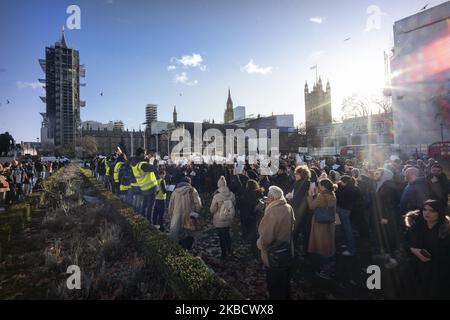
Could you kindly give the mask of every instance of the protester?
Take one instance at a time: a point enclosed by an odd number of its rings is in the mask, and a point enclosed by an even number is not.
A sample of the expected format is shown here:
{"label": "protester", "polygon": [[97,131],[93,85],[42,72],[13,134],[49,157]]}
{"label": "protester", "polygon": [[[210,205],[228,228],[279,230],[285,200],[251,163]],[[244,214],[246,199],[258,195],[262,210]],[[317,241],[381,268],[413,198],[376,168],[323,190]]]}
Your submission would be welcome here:
{"label": "protester", "polygon": [[405,219],[405,223],[409,228],[409,249],[413,256],[411,261],[413,272],[413,276],[411,282],[414,286],[413,297],[423,299],[450,299],[450,218],[445,215],[444,207],[440,201],[436,200],[428,200],[424,203],[422,212],[419,211],[408,213]]}
{"label": "protester", "polygon": [[244,193],[246,195],[242,199],[240,215],[241,215],[241,220],[243,224],[243,230],[245,230],[246,237],[244,237],[244,240],[250,243],[253,254],[258,254],[256,245],[258,222],[262,217],[264,209],[263,207],[264,203],[262,201],[264,195],[262,189],[259,185],[257,181],[253,180],[248,180],[246,186]]}
{"label": "protester", "polygon": [[384,261],[387,268],[393,268],[397,266],[397,262],[394,256],[395,248],[396,250],[398,244],[397,231],[397,216],[398,198],[393,180],[393,173],[386,169],[380,168],[375,173],[376,188],[372,196],[373,197],[372,201],[373,207],[371,223],[373,232],[373,237],[376,243],[374,246],[375,253],[380,255]]}
{"label": "protester", "polygon": [[404,171],[405,179],[408,183],[403,192],[400,201],[399,207],[399,211],[400,215],[403,215],[410,211],[416,210],[421,208],[425,200],[430,198],[431,194],[429,185],[425,179],[420,177],[420,172],[418,168],[414,167],[409,167]]}
{"label": "protester", "polygon": [[155,206],[153,214],[153,224],[162,231],[164,231],[164,221],[163,219],[166,207],[166,201],[167,193],[165,179],[166,173],[163,169],[159,171],[158,186],[158,190],[156,193],[155,202]]}
{"label": "protester", "polygon": [[332,265],[336,250],[335,247],[335,224],[334,220],[327,223],[320,223],[317,221],[317,209],[329,209],[334,216],[336,208],[336,197],[334,191],[336,190],[336,186],[328,179],[321,179],[319,183],[318,189],[314,189],[310,188],[307,200],[309,209],[315,211],[312,220],[311,229],[308,252],[317,255],[319,258],[319,266],[316,275],[325,279],[330,279],[332,276]]}
{"label": "protester", "polygon": [[235,203],[236,205],[235,195],[229,190],[224,176],[221,176],[217,184],[218,189],[214,195],[210,208],[210,211],[213,216],[213,224],[217,231],[220,240],[221,254],[222,258],[225,259],[232,254],[231,246],[230,227],[233,221],[235,214]]}
{"label": "protester", "polygon": [[354,256],[356,249],[352,226],[351,221],[351,215],[355,214],[358,207],[362,201],[361,193],[356,186],[356,180],[348,175],[341,176],[341,180],[338,184],[338,187],[336,191],[337,205],[337,210],[343,231],[345,239],[345,249],[342,253],[342,255],[347,256]]}
{"label": "protester", "polygon": [[177,185],[169,200],[168,214],[170,221],[170,229],[169,236],[176,241],[182,241],[189,237],[193,239],[192,232],[195,228],[191,218],[191,213],[198,213],[201,208],[201,201],[197,190],[191,186],[191,179],[188,177],[184,177]]}
{"label": "protester", "polygon": [[439,163],[435,163],[431,165],[430,173],[428,177],[428,182],[430,186],[432,197],[441,202],[444,209],[447,209],[448,202],[448,198],[450,191],[450,185],[446,175],[443,172],[442,167]]}
{"label": "protester", "polygon": [[156,159],[153,159],[152,164],[149,163],[149,157],[145,155],[145,151],[141,148],[136,149],[136,157],[132,163],[132,168],[136,183],[132,185],[139,188],[139,190],[134,189],[133,193],[141,194],[143,198],[142,204],[139,209],[139,213],[151,221],[155,199],[157,180],[155,173],[157,170],[158,163]]}
{"label": "protester", "polygon": [[287,194],[292,191],[292,186],[294,181],[293,181],[289,175],[288,175],[286,166],[282,165],[280,165],[277,173],[272,179],[272,185],[278,186],[278,187],[282,189],[284,194]]}
{"label": "protester", "polygon": [[306,200],[310,186],[311,172],[307,166],[300,166],[295,169],[295,181],[293,185],[293,190],[292,199],[290,202],[294,210],[295,214],[294,241],[295,244],[299,236],[300,232],[303,234],[304,240],[304,252],[307,253],[307,246],[309,233],[309,229],[311,225],[311,216],[309,212]]}
{"label": "protester", "polygon": [[270,246],[277,242],[282,242],[290,244],[291,252],[293,256],[293,248],[292,235],[295,219],[293,210],[284,197],[282,189],[275,186],[270,186],[267,198],[267,205],[265,212],[258,229],[259,234],[259,238],[257,242],[257,246],[261,251],[261,256],[263,263],[267,269],[267,283],[270,299],[290,299],[290,278],[291,272],[290,267],[283,267],[278,269],[274,268],[269,263],[268,251]]}

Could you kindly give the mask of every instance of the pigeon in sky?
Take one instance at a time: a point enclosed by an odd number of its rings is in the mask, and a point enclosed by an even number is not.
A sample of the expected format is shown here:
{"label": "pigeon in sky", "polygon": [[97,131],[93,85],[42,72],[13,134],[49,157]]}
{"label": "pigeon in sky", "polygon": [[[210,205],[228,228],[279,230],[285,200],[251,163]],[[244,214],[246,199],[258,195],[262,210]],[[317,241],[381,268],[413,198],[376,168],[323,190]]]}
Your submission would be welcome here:
{"label": "pigeon in sky", "polygon": [[7,104],[10,104],[10,100],[7,99]]}
{"label": "pigeon in sky", "polygon": [[352,38],[348,37],[350,38],[347,38],[343,41],[345,42],[350,40]]}
{"label": "pigeon in sky", "polygon": [[103,90],[100,94],[100,96],[103,96]]}
{"label": "pigeon in sky", "polygon": [[179,96],[182,96],[182,93],[180,93]]}
{"label": "pigeon in sky", "polygon": [[420,11],[426,10],[429,4],[428,2]]}

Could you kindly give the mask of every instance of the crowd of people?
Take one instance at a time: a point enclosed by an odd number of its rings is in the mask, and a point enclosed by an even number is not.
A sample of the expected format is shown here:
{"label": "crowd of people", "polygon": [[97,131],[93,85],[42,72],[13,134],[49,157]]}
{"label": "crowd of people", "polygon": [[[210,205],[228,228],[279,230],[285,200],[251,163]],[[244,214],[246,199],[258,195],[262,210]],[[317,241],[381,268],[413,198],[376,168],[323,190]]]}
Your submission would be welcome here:
{"label": "crowd of people", "polygon": [[35,159],[27,158],[29,159],[15,160],[8,162],[0,163],[0,204],[9,205],[19,202],[25,197],[31,194],[36,187],[39,186],[40,182],[48,177],[61,166],[65,165],[67,163],[45,161],[40,157]]}
{"label": "crowd of people", "polygon": [[329,280],[335,277],[337,254],[350,258],[368,250],[373,260],[387,269],[396,269],[399,263],[397,255],[400,248],[407,253],[413,281],[409,281],[408,294],[414,298],[450,298],[450,222],[448,211],[449,182],[440,163],[433,159],[400,161],[397,157],[377,166],[338,158],[300,163],[296,157],[287,156],[282,158],[277,174],[270,176],[261,175],[258,164],[233,164],[159,163],[154,154],[139,148],[130,160],[121,151],[108,157],[96,157],[90,164],[92,174],[141,214],[185,248],[191,249],[201,228],[201,207],[209,208],[211,222],[216,229],[224,262],[234,253],[229,230],[235,221],[240,225],[240,235],[250,246],[256,258],[261,260],[267,271],[267,281],[270,299],[286,299],[290,297],[290,276],[293,256],[311,262],[319,278]]}

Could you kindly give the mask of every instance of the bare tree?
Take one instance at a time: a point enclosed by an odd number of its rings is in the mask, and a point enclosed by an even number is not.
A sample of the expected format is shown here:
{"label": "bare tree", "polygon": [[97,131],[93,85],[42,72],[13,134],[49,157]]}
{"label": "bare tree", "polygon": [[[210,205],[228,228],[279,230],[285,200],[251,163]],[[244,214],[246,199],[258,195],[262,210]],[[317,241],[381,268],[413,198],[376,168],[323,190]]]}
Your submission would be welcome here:
{"label": "bare tree", "polygon": [[372,99],[372,103],[376,105],[380,110],[381,112],[386,113],[391,113],[392,111],[392,100],[389,98],[382,96],[374,96]]}
{"label": "bare tree", "polygon": [[97,142],[95,138],[91,136],[86,136],[82,137],[77,140],[77,145],[81,150],[82,156],[85,157],[93,157],[97,155],[98,153],[98,146]]}
{"label": "bare tree", "polygon": [[298,133],[300,135],[306,135],[306,124],[304,122],[300,122],[297,127]]}
{"label": "bare tree", "polygon": [[364,117],[369,115],[370,108],[370,104],[367,98],[359,95],[357,94],[352,94],[354,95],[344,98],[344,99],[342,103],[342,110],[343,114],[346,118],[351,117],[360,116]]}

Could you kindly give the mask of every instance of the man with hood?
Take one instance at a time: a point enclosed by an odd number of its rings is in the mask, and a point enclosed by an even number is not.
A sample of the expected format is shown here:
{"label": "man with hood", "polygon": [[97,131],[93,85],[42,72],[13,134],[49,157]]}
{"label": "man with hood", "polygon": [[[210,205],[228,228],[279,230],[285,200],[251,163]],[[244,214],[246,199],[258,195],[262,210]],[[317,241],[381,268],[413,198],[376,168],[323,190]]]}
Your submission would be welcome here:
{"label": "man with hood", "polygon": [[376,185],[371,201],[373,210],[371,218],[372,229],[373,233],[371,237],[375,237],[377,253],[381,254],[386,263],[386,268],[393,268],[397,266],[397,262],[393,257],[393,255],[397,245],[397,210],[398,204],[395,185],[393,179],[393,173],[389,170],[381,168],[376,170],[374,177]]}
{"label": "man with hood", "polygon": [[171,196],[169,201],[168,214],[170,221],[170,228],[169,237],[177,241],[182,240],[185,235],[190,235],[191,231],[194,231],[195,227],[191,218],[192,214],[199,211],[202,205],[201,200],[197,191],[194,187],[191,186],[191,179],[188,177],[184,177],[177,185]]}

